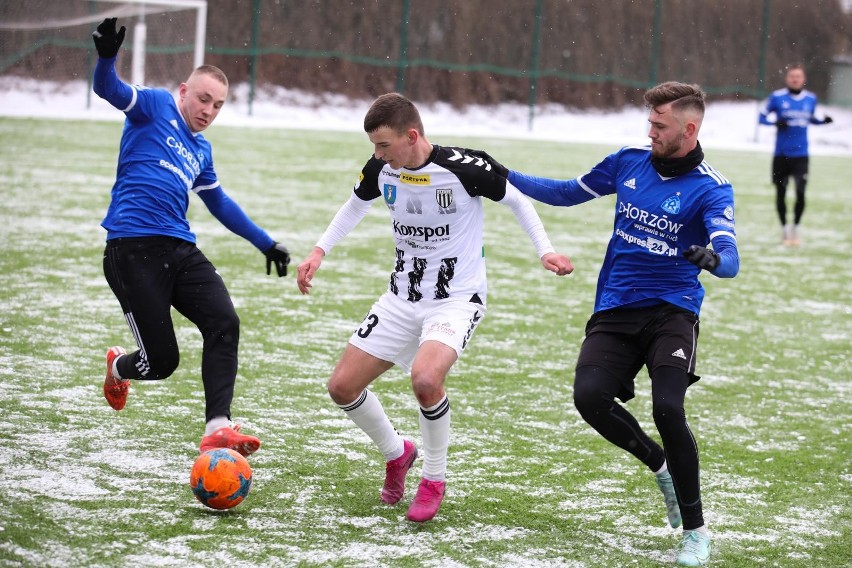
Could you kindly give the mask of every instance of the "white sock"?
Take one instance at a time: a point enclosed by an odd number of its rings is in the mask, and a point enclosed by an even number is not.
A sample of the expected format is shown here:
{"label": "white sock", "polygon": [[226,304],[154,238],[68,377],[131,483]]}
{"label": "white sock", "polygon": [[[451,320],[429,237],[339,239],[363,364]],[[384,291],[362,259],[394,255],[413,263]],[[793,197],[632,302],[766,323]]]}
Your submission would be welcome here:
{"label": "white sock", "polygon": [[113,360],[112,367],[112,371],[113,377],[117,380],[121,380],[122,378],[118,371],[118,369],[117,365],[118,361],[123,355],[119,355]]}
{"label": "white sock", "polygon": [[660,475],[666,472],[667,472],[667,461],[664,461],[663,464],[659,470],[655,471],[655,475]]}
{"label": "white sock", "polygon": [[424,454],[422,472],[422,477],[431,481],[444,481],[446,476],[450,426],[450,405],[446,395],[441,401],[432,407],[420,409],[419,418]]}
{"label": "white sock", "polygon": [[225,416],[217,416],[208,421],[206,425],[205,430],[204,436],[208,436],[220,428],[229,426],[231,421]]}
{"label": "white sock", "polygon": [[371,438],[388,462],[401,456],[404,450],[402,438],[394,428],[387,416],[378,398],[370,390],[365,389],[358,399],[347,405],[339,405],[348,417]]}
{"label": "white sock", "polygon": [[706,524],[694,529],[692,529],[700,533],[705,536],[709,536],[709,531],[707,526]]}

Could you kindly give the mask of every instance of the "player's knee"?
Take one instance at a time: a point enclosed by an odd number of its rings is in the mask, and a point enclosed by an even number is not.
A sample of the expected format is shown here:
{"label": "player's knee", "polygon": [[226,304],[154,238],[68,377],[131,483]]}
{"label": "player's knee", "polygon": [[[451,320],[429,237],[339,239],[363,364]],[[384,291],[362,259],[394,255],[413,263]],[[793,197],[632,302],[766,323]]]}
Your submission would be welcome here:
{"label": "player's knee", "polygon": [[221,354],[232,354],[236,357],[239,344],[240,332],[240,321],[235,311],[234,310],[224,311],[208,319],[198,326],[204,340],[204,351],[214,351]]}
{"label": "player's knee", "polygon": [[330,397],[337,405],[348,405],[355,401],[360,395],[362,391],[355,392],[352,387],[348,385],[346,381],[341,380],[336,374],[333,374],[327,385],[327,390]]}
{"label": "player's knee", "polygon": [[678,440],[682,441],[690,435],[683,405],[679,408],[675,405],[659,405],[655,404],[653,411],[653,418],[656,428],[660,435],[664,445],[667,447],[676,445]]}
{"label": "player's knee", "polygon": [[689,374],[686,370],[671,366],[659,366],[652,371],[653,391],[652,412],[655,423],[660,431],[670,425],[680,428],[686,423],[686,418],[684,406],[685,394],[691,379]]}
{"label": "player's knee", "polygon": [[335,403],[340,404],[345,404],[345,401],[341,401],[341,396],[343,393],[340,385],[334,379],[334,377],[332,377],[327,384],[327,391],[330,397]]}
{"label": "player's knee", "polygon": [[578,389],[575,385],[573,396],[573,402],[575,407],[582,417],[586,417],[591,415],[600,410],[602,406],[601,402],[601,398],[598,393],[588,388],[582,388]]}
{"label": "player's knee", "polygon": [[663,430],[673,424],[686,423],[685,411],[683,403],[671,398],[662,398],[654,400],[652,413],[655,424],[659,430]]}
{"label": "player's knee", "polygon": [[[140,360],[139,364],[143,366],[140,370],[144,379],[151,380],[160,380],[165,379],[172,375],[178,367],[180,358],[179,353],[176,349],[157,354],[155,354],[148,359]],[[143,368],[147,364],[148,369]]]}
{"label": "player's knee", "polygon": [[231,310],[218,314],[209,324],[204,334],[211,334],[217,337],[224,343],[231,343],[235,345],[239,343],[240,321],[239,317],[235,311]]}
{"label": "player's knee", "polygon": [[605,393],[600,387],[600,381],[596,380],[599,369],[591,366],[583,366],[576,369],[573,393],[573,401],[575,406],[582,416],[587,416],[596,412],[602,409],[607,410],[614,400]]}
{"label": "player's knee", "polygon": [[419,371],[415,369],[411,373],[412,386],[415,396],[421,406],[425,408],[431,406],[441,399],[443,395],[443,389],[444,377],[435,372],[423,371]]}

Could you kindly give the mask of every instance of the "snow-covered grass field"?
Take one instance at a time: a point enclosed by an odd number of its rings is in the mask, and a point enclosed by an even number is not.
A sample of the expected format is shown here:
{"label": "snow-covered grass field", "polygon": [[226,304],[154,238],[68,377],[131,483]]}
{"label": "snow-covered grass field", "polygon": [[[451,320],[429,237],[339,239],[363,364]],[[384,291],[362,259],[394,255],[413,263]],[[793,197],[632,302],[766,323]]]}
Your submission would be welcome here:
{"label": "snow-covered grass field", "polygon": [[[98,226],[108,204],[121,128],[119,121],[0,117],[0,178],[4,198],[0,221],[0,441],[5,453],[0,462],[0,566],[657,566],[671,564],[679,532],[668,528],[658,489],[641,464],[606,443],[583,422],[570,402],[572,369],[593,302],[595,282],[612,221],[612,202],[608,198],[568,210],[537,206],[556,246],[575,260],[576,274],[560,279],[542,270],[526,237],[506,207],[486,204],[490,311],[447,383],[453,409],[448,494],[436,520],[416,526],[403,518],[420,465],[417,461],[403,504],[387,508],[377,499],[384,469],[380,455],[326,396],[325,382],[351,331],[386,285],[393,255],[387,217],[378,207],[326,259],[309,298],[299,295],[293,278],[267,277],[262,255],[216,222],[193,196],[190,218],[202,248],[227,281],[242,320],[241,365],[233,416],[265,444],[250,460],[254,473],[253,491],[242,505],[225,514],[204,509],[188,490],[189,472],[203,427],[203,398],[199,376],[201,340],[193,325],[174,314],[183,356],[177,373],[163,383],[135,384],[125,411],[111,411],[101,395],[104,350],[112,344],[132,345],[119,308],[102,275],[103,230]],[[701,451],[703,498],[714,541],[714,566],[845,566],[851,564],[852,400],[850,262],[852,162],[847,155],[813,155],[802,247],[780,247],[766,148],[705,143],[707,159],[735,184],[742,269],[736,280],[703,279],[709,291],[703,310],[698,372],[703,378],[687,394],[687,412]],[[289,246],[296,264],[304,257],[348,193],[371,147],[362,133],[249,127],[224,120],[208,132],[224,188],[256,221]],[[584,145],[524,138],[459,136],[430,135],[432,142],[485,148],[510,167],[557,178],[583,173],[620,144]],[[419,442],[416,405],[406,376],[393,369],[374,388],[401,433]],[[646,375],[629,406],[653,432]],[[635,142],[643,142],[644,119],[639,115]]]}

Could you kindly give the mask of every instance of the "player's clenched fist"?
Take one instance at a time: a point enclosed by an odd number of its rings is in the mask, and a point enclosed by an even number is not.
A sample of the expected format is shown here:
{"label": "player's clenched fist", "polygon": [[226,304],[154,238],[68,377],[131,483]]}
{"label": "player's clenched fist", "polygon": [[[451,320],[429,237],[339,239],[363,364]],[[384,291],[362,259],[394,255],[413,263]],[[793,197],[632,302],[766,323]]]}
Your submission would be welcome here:
{"label": "player's clenched fist", "polygon": [[323,249],[315,246],[312,252],[297,268],[297,282],[299,289],[302,294],[309,294],[310,290],[312,286],[311,281],[315,273],[321,264],[326,252]]}
{"label": "player's clenched fist", "polygon": [[570,259],[566,256],[555,253],[547,253],[541,257],[541,261],[544,268],[558,275],[567,275],[573,272],[574,268]]}

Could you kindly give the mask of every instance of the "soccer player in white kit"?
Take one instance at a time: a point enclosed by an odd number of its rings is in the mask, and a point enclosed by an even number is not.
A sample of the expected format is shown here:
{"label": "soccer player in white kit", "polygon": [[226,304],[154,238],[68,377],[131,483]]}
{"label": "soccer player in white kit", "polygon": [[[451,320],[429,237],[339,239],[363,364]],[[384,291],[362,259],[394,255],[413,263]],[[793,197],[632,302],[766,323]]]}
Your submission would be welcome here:
{"label": "soccer player in white kit", "polygon": [[374,156],[366,163],[348,201],[341,207],[311,253],[298,267],[297,282],[302,294],[309,293],[313,277],[326,254],[359,223],[374,202],[381,197],[390,213],[396,247],[394,265],[387,291],[378,299],[351,338],[329,381],[328,388],[331,398],[375,443],[386,459],[386,478],[380,495],[383,502],[394,505],[403,497],[405,477],[419,453],[414,444],[398,435],[377,397],[366,387],[395,364],[411,373],[412,386],[420,408],[419,419],[423,448],[422,480],[407,513],[408,520],[420,522],[432,519],[438,512],[445,492],[450,420],[450,404],[444,386],[445,377],[466,346],[486,311],[486,276],[483,243],[483,197],[509,206],[529,236],[544,268],[562,276],[574,271],[570,259],[555,252],[532,204],[485,160],[467,155],[464,149],[432,145],[426,138],[419,113],[411,101],[396,92],[380,96],[365,115],[364,128],[374,146]]}

